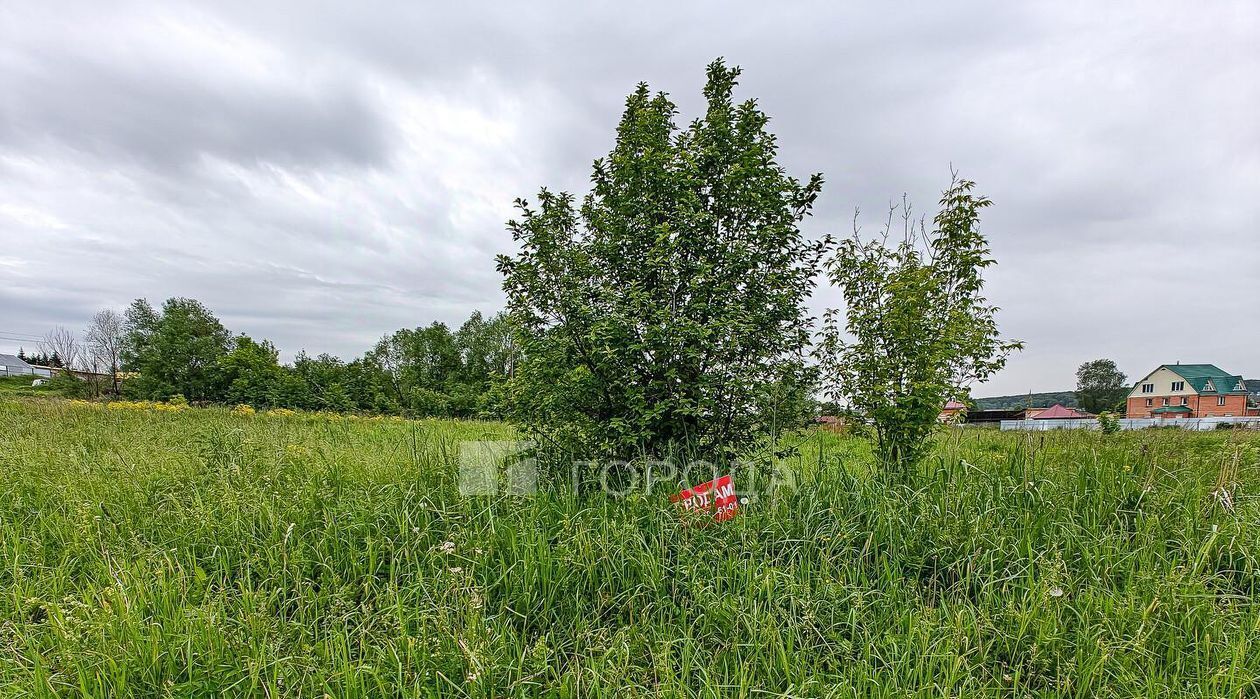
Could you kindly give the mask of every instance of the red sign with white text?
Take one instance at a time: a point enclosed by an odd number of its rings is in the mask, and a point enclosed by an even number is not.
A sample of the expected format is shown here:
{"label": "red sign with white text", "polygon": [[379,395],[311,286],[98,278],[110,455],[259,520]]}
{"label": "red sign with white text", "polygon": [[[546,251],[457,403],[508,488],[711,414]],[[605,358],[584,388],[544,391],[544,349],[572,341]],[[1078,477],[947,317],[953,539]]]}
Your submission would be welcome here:
{"label": "red sign with white text", "polygon": [[675,495],[669,499],[689,511],[712,511],[715,521],[723,521],[731,519],[737,513],[739,505],[734,489],[732,475],[725,475],[716,479],[688,488]]}

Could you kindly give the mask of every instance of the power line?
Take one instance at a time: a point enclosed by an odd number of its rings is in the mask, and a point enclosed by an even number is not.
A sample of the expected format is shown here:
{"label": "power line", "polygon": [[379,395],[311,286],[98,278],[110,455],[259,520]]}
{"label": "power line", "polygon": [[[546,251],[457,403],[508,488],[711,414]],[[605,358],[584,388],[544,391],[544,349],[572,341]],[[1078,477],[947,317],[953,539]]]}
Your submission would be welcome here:
{"label": "power line", "polygon": [[41,338],[16,331],[0,330],[0,336],[7,337],[13,339],[23,339],[38,340]]}

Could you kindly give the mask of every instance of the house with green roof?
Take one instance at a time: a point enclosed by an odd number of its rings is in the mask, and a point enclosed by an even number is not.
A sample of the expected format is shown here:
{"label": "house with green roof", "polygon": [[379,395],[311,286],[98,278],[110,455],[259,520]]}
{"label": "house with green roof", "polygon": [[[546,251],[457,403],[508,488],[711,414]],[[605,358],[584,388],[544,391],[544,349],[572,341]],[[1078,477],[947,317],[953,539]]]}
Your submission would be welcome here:
{"label": "house with green roof", "polygon": [[1242,376],[1229,373],[1212,364],[1163,364],[1135,384],[1127,399],[1127,418],[1226,417],[1260,415],[1260,410],[1251,401],[1249,392]]}

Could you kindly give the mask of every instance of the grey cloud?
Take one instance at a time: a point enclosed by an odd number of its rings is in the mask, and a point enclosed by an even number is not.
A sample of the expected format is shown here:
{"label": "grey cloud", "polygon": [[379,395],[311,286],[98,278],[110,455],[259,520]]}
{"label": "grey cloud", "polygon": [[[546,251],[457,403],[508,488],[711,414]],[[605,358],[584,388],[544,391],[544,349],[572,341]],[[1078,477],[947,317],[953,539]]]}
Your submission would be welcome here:
{"label": "grey cloud", "polygon": [[[718,55],[745,68],[741,95],[758,98],[779,137],[783,164],[798,177],[822,170],[828,182],[808,231],[846,233],[854,213],[868,232],[881,224],[887,203],[908,192],[918,211],[930,215],[954,165],[997,202],[984,221],[998,259],[988,287],[1005,330],[1029,345],[982,393],[1064,388],[1080,361],[1110,355],[1132,374],[1166,361],[1209,361],[1260,377],[1260,331],[1252,299],[1260,298],[1260,249],[1254,229],[1260,215],[1260,133],[1253,124],[1260,107],[1260,8],[1244,1],[1194,6],[1170,2],[1095,3],[789,4],[672,3],[503,5],[486,12],[452,4],[378,3],[318,7],[267,3],[81,4],[0,9],[0,241],[0,330],[39,334],[53,323],[77,327],[99,306],[184,294],[206,301],[234,329],[273,339],[289,357],[299,349],[356,355],[384,332],[497,308],[502,302],[492,256],[512,249],[504,227],[514,196],[532,197],[540,186],[584,192],[591,160],[607,151],[625,96],[640,79],[675,96],[684,122],[698,112],[704,65]],[[1183,333],[1167,326],[1171,316],[1230,331],[1209,336]],[[815,312],[843,301],[824,286],[813,301]]]}
{"label": "grey cloud", "polygon": [[[87,154],[120,161],[134,159],[151,168],[185,168],[208,156],[243,162],[275,162],[297,166],[344,162],[367,166],[380,163],[387,157],[388,124],[366,90],[350,76],[294,66],[276,57],[260,58],[255,66],[220,62],[232,53],[190,50],[189,60],[170,60],[180,45],[162,46],[156,27],[133,32],[147,38],[133,43],[134,35],[88,43],[17,40],[22,55],[4,62],[3,84],[6,96],[0,107],[0,145],[19,151],[47,141]],[[30,28],[30,21],[15,22],[18,28]]]}

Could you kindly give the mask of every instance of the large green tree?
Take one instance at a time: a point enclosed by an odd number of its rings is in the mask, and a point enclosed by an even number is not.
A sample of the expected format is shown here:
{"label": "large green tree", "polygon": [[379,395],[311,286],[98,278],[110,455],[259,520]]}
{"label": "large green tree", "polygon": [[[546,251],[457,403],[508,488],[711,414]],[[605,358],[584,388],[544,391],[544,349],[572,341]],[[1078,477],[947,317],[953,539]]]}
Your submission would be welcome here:
{"label": "large green tree", "polygon": [[628,97],[611,153],[594,163],[590,192],[578,207],[572,195],[541,190],[536,206],[518,199],[519,218],[508,223],[520,253],[498,259],[511,314],[521,329],[521,359],[510,391],[516,417],[551,444],[582,452],[582,456],[658,456],[679,445],[712,458],[741,452],[775,423],[763,397],[774,384],[793,384],[804,372],[803,351],[812,328],[804,304],[813,287],[825,244],[806,240],[799,227],[822,188],[820,174],[802,182],[789,176],[776,160],[776,138],[766,130],[768,118],[752,99],[737,104],[732,97],[740,71],[717,60],[708,67],[704,115],[680,129],[674,101],[642,84]]}
{"label": "large green tree", "polygon": [[350,375],[347,371],[347,364],[337,357],[326,353],[313,357],[302,351],[296,355],[291,371],[293,375],[287,388],[289,405],[303,409],[341,412],[353,410],[357,407],[353,398],[354,390],[349,384]]}
{"label": "large green tree", "polygon": [[994,264],[986,238],[979,232],[979,215],[991,201],[972,193],[974,182],[956,179],[942,197],[931,228],[912,219],[908,205],[903,208],[902,240],[889,244],[891,225],[880,238],[865,241],[857,234],[841,243],[827,265],[830,281],[845,295],[844,323],[838,310],[827,311],[818,351],[830,394],[859,420],[873,427],[877,455],[887,470],[905,476],[923,456],[945,401],[966,399],[968,384],[983,380],[1002,368],[1009,354],[1023,346],[1020,342],[1003,340],[998,333],[994,308],[984,298],[982,270]]}
{"label": "large green tree", "polygon": [[265,340],[260,343],[243,334],[234,338],[232,349],[219,360],[219,367],[222,382],[225,386],[224,400],[232,404],[248,404],[255,407],[268,407],[279,404],[281,387],[286,379],[286,369],[279,364],[277,350],[273,344]]}
{"label": "large green tree", "polygon": [[231,335],[210,311],[198,301],[185,298],[171,298],[164,302],[161,310],[157,311],[144,299],[136,299],[125,314],[126,337],[121,355],[125,370],[139,372],[138,377],[127,382],[129,390],[146,398],[165,399],[175,394],[181,394],[191,400],[220,400],[226,383],[218,364],[231,347]]}
{"label": "large green tree", "polygon": [[1130,387],[1126,383],[1127,379],[1126,374],[1120,371],[1113,360],[1103,358],[1084,363],[1077,370],[1076,398],[1079,406],[1088,412],[1095,413],[1110,411],[1123,410],[1123,403]]}

